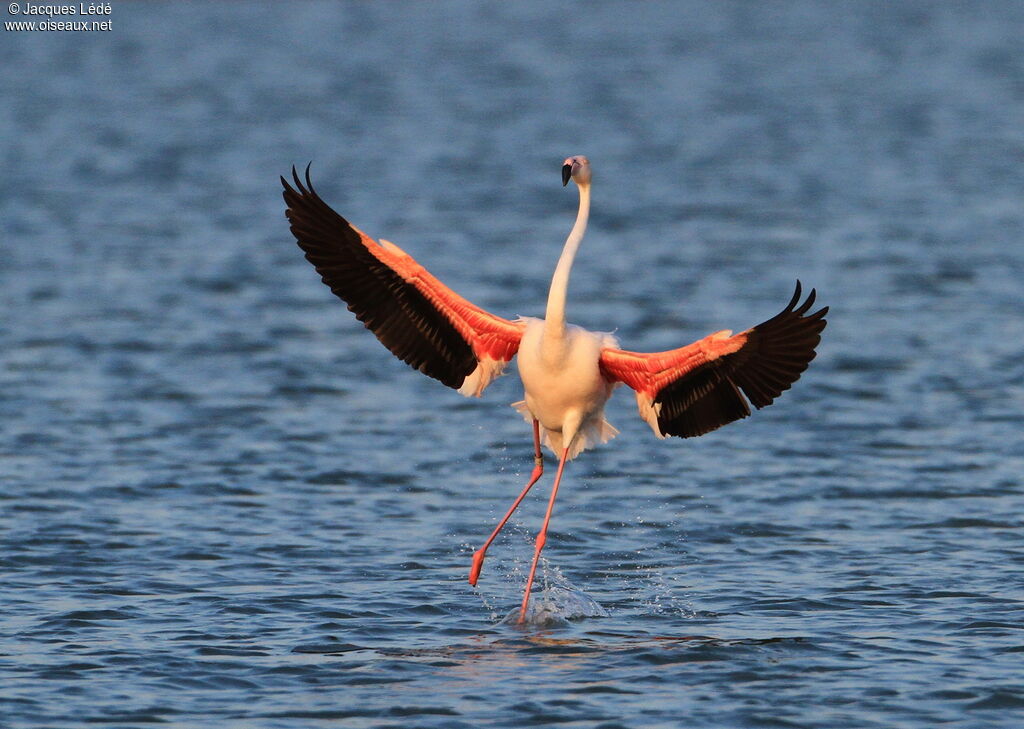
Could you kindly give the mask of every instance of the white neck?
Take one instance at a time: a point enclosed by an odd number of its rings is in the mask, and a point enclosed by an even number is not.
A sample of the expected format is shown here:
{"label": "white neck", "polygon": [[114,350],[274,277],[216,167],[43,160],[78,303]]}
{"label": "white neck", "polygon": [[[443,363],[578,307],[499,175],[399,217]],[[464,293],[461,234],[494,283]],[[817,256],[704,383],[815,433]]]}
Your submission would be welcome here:
{"label": "white neck", "polygon": [[553,275],[548,298],[545,320],[546,320],[545,332],[548,337],[563,338],[565,329],[565,309],[567,290],[572,264],[585,232],[589,215],[590,199],[590,184],[579,185],[579,209],[575,223],[567,239]]}

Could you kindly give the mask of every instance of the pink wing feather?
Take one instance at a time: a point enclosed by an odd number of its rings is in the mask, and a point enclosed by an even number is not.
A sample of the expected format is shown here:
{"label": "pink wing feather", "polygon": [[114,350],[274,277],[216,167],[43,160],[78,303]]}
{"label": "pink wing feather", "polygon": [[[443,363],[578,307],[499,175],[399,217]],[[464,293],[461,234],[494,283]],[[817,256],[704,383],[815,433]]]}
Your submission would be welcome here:
{"label": "pink wing feather", "polygon": [[786,309],[762,324],[735,335],[725,331],[710,335],[685,347],[658,353],[638,353],[609,348],[602,351],[599,367],[607,380],[625,383],[636,391],[640,413],[658,436],[696,437],[751,414],[747,399],[757,408],[765,407],[796,381],[815,356],[828,307],[807,316],[816,296],[813,288],[803,304],[795,308],[801,297],[801,284],[797,282],[796,291]]}
{"label": "pink wing feather", "polygon": [[307,167],[304,185],[293,168],[294,189],[282,176],[287,214],[295,239],[324,282],[393,354],[415,368],[466,395],[478,395],[517,353],[525,324],[507,320],[479,308],[440,282],[412,257],[390,242],[378,243],[351,224],[321,200],[313,188]]}

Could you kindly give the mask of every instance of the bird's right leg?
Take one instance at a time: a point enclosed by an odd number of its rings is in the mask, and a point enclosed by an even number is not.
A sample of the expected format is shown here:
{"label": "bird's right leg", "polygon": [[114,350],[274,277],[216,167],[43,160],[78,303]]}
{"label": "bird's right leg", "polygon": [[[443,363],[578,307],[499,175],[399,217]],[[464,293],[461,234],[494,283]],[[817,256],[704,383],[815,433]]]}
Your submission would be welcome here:
{"label": "bird's right leg", "polygon": [[546,542],[546,535],[564,468],[569,456],[570,448],[566,446],[563,450],[554,482],[552,491],[544,521],[535,543],[535,552],[526,584],[518,622],[520,624],[524,623],[532,587],[541,552]]}
{"label": "bird's right leg", "polygon": [[529,481],[521,493],[481,548],[474,553],[469,579],[470,585],[476,585],[483,563],[486,551],[516,509],[532,487],[543,474],[543,459],[540,441],[539,424],[538,420],[534,418],[533,423],[534,447],[535,465]]}

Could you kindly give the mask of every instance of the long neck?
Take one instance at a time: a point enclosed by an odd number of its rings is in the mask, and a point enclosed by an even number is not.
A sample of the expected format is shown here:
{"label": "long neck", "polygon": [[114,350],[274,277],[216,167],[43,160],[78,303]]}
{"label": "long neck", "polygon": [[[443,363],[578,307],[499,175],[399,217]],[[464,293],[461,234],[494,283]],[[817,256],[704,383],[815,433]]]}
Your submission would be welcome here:
{"label": "long neck", "polygon": [[547,303],[545,331],[549,337],[563,338],[565,329],[565,309],[567,290],[572,264],[585,232],[589,215],[590,199],[590,184],[579,185],[579,209],[575,223],[567,239],[553,275]]}

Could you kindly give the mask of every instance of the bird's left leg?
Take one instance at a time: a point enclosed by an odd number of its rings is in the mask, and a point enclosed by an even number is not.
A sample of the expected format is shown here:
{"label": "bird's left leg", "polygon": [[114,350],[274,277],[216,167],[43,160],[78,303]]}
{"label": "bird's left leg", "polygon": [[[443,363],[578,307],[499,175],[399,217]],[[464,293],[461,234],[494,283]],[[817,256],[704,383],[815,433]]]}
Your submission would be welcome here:
{"label": "bird's left leg", "polygon": [[569,453],[568,445],[563,450],[544,521],[541,529],[536,539],[534,557],[527,581],[518,623],[524,623],[531,590],[541,551],[546,541],[546,534],[552,513],[560,482]]}
{"label": "bird's left leg", "polygon": [[533,424],[535,465],[529,481],[482,547],[474,553],[469,579],[470,585],[476,585],[486,552],[492,542],[532,487],[543,474],[543,457],[541,449],[539,426],[538,420],[534,419]]}

